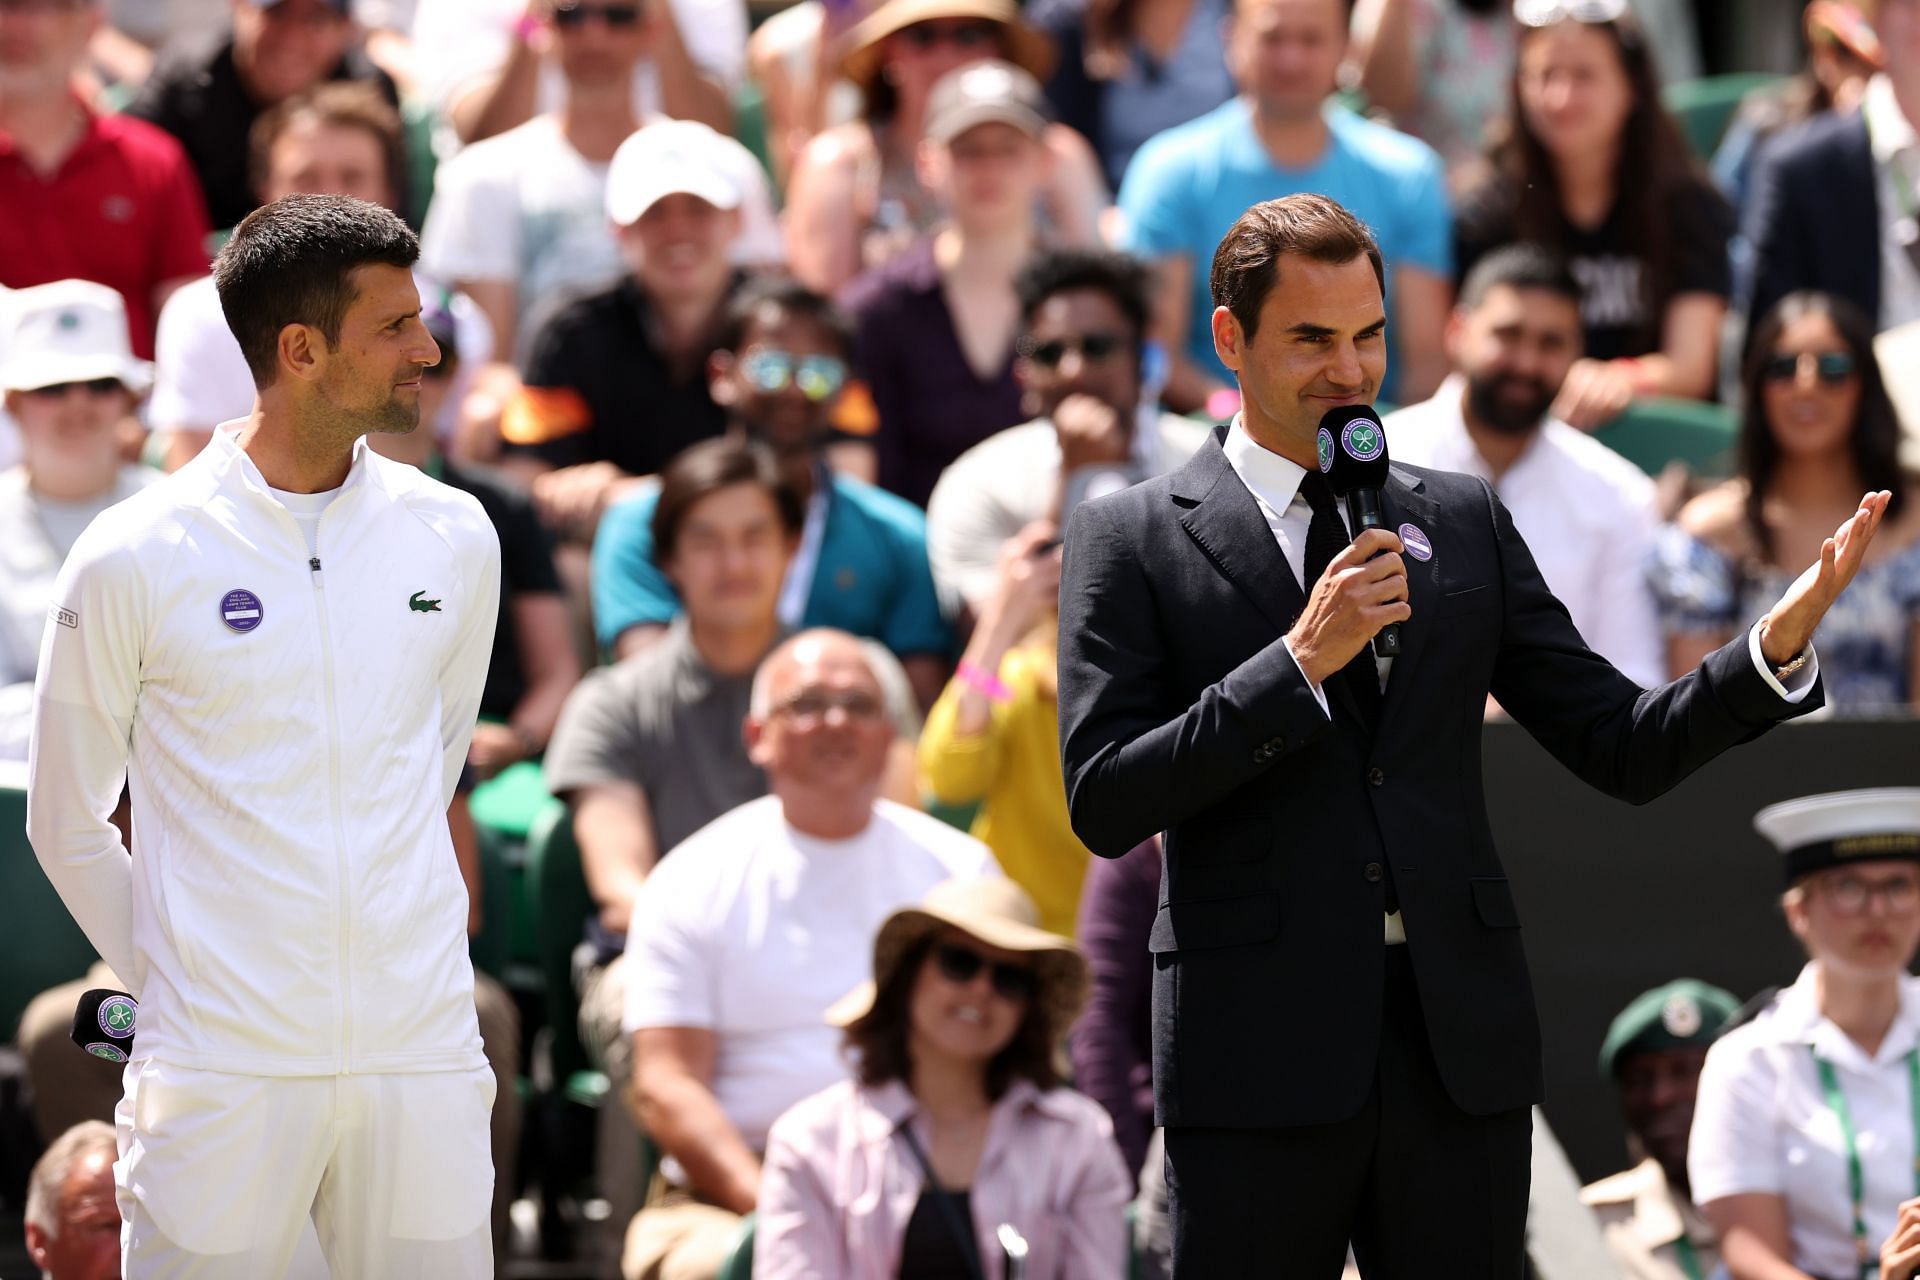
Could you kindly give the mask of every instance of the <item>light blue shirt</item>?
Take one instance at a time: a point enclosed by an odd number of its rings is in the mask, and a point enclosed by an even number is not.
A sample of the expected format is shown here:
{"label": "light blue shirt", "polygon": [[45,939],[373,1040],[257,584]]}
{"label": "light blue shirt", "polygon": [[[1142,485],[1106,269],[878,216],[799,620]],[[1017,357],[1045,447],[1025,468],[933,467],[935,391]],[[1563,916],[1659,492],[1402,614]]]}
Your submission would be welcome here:
{"label": "light blue shirt", "polygon": [[[1330,103],[1324,113],[1330,132],[1328,147],[1316,163],[1300,170],[1277,167],[1255,133],[1248,101],[1238,97],[1206,115],[1153,137],[1136,153],[1119,192],[1127,248],[1151,259],[1183,254],[1192,265],[1185,351],[1198,368],[1231,382],[1231,376],[1214,354],[1211,332],[1210,266],[1217,244],[1239,216],[1251,205],[1286,195],[1310,192],[1325,195],[1350,210],[1373,230],[1387,267],[1389,295],[1395,268],[1406,264],[1449,279],[1453,271],[1452,226],[1441,157],[1424,143]],[[1391,371],[1383,399],[1393,399]]]}
{"label": "light blue shirt", "polygon": [[[925,516],[914,504],[849,477],[834,474],[824,481],[824,518],[813,535],[814,555],[797,557],[789,572],[808,576],[799,627],[835,627],[880,642],[897,655],[950,655],[953,639],[939,608],[927,555]],[[668,623],[681,612],[678,594],[654,560],[652,526],[659,490],[652,486],[610,508],[602,518],[592,551],[591,591],[597,639],[610,652],[621,632],[636,625]]]}

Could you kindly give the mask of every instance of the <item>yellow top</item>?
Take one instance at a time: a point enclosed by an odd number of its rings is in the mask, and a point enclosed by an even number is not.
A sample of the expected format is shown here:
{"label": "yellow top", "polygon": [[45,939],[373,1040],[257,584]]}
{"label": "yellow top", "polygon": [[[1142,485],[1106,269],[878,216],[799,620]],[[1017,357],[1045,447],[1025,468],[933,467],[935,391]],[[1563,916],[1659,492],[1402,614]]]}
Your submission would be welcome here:
{"label": "yellow top", "polygon": [[1010,701],[993,704],[989,729],[975,737],[959,738],[955,731],[960,678],[952,679],[929,713],[917,748],[922,781],[939,802],[949,805],[980,804],[971,832],[991,849],[1004,872],[1035,900],[1045,929],[1073,937],[1082,885],[1091,854],[1070,829],[1059,750],[1057,702],[1041,690],[1040,664],[1053,662],[1053,653],[1029,646],[1008,652],[997,673],[1014,695]]}

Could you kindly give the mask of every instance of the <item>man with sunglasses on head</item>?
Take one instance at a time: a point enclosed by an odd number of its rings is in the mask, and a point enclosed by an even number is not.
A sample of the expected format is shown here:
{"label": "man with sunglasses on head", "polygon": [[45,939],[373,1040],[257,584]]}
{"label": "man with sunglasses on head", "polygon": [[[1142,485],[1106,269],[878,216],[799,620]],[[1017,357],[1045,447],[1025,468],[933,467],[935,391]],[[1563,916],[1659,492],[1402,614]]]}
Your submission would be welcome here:
{"label": "man with sunglasses on head", "polygon": [[[778,459],[784,482],[806,509],[806,522],[780,596],[780,619],[787,627],[830,626],[878,641],[900,657],[923,707],[937,697],[950,667],[951,635],[941,615],[928,565],[925,517],[907,501],[826,467],[834,406],[847,379],[848,329],[844,316],[822,296],[787,280],[749,284],[730,305],[724,341],[708,361],[708,385],[714,402],[726,414],[729,433],[766,444]],[[606,513],[594,543],[592,604],[601,646],[623,659],[657,640],[680,611],[680,601],[657,561],[651,533],[658,492],[648,488]]]}
{"label": "man with sunglasses on head", "polygon": [[745,735],[749,756],[766,774],[769,795],[739,806],[688,838],[639,886],[627,934],[625,1028],[632,1038],[635,1092],[641,1122],[665,1156],[654,1192],[628,1232],[622,1271],[627,1280],[669,1276],[691,1280],[714,1275],[737,1239],[739,1217],[755,1208],[767,1130],[787,1107],[845,1077],[837,1032],[824,1019],[831,1004],[870,977],[870,955],[849,940],[871,937],[892,910],[915,903],[941,880],[999,874],[985,846],[938,820],[880,798],[893,730],[886,713],[883,687],[860,640],[843,632],[810,629],[781,644],[760,666],[753,680]]}
{"label": "man with sunglasses on head", "polygon": [[953,616],[972,612],[996,588],[998,559],[1005,543],[1037,521],[1061,526],[1079,498],[1105,493],[1181,465],[1206,441],[1206,427],[1182,416],[1156,411],[1147,383],[1146,335],[1150,305],[1147,268],[1136,259],[1108,251],[1067,249],[1038,254],[1015,281],[1024,324],[1014,369],[1030,421],[997,433],[968,450],[946,469],[932,491],[927,514],[929,552],[943,607]]}

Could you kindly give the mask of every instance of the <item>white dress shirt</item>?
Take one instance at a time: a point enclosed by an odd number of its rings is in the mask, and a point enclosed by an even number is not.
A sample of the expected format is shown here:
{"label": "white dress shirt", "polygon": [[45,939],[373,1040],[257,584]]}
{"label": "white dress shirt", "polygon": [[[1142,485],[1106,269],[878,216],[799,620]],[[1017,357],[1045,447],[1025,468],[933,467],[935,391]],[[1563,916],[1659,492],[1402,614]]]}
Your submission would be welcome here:
{"label": "white dress shirt", "polygon": [[1552,417],[1545,420],[1518,459],[1497,480],[1468,432],[1463,408],[1467,385],[1463,374],[1448,377],[1430,400],[1397,411],[1385,418],[1393,461],[1476,476],[1488,482],[1508,508],[1549,589],[1566,606],[1586,643],[1643,688],[1665,682],[1665,662],[1658,619],[1646,576],[1656,528],[1653,483],[1638,467],[1586,434]]}
{"label": "white dress shirt", "polygon": [[1846,1146],[1840,1119],[1826,1101],[1815,1057],[1831,1063],[1855,1131],[1864,1178],[1864,1219],[1874,1256],[1895,1225],[1899,1203],[1915,1195],[1915,1131],[1907,1056],[1920,1048],[1920,979],[1901,977],[1900,1011],[1876,1052],[1870,1056],[1819,1010],[1815,965],[1810,963],[1768,1009],[1713,1044],[1700,1077],[1688,1157],[1691,1190],[1697,1204],[1739,1194],[1765,1193],[1785,1199],[1794,1266],[1813,1275],[1854,1276],[1857,1267]]}
{"label": "white dress shirt", "polygon": [[1886,75],[1872,77],[1863,97],[1862,112],[1868,131],[1874,164],[1880,241],[1881,295],[1877,328],[1882,331],[1920,319],[1920,276],[1909,253],[1910,238],[1920,235],[1920,139],[1901,109]]}

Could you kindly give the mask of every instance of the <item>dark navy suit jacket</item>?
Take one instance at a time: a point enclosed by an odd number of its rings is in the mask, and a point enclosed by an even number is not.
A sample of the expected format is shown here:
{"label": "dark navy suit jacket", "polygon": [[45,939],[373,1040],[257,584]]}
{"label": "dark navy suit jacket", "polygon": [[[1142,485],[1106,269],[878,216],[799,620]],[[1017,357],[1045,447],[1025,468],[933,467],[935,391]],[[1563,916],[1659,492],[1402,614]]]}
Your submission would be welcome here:
{"label": "dark navy suit jacket", "polygon": [[1877,328],[1881,289],[1878,196],[1869,137],[1863,115],[1857,111],[1843,115],[1827,114],[1814,119],[1770,143],[1761,160],[1745,234],[1756,252],[1748,320],[1755,322],[1784,295],[1800,289],[1817,289],[1848,298]]}
{"label": "dark navy suit jacket", "polygon": [[1480,735],[1488,692],[1565,765],[1597,788],[1637,803],[1653,798],[1728,747],[1821,704],[1817,687],[1797,706],[1785,703],[1753,666],[1745,632],[1681,680],[1645,693],[1586,647],[1492,490],[1478,478],[1394,465],[1383,498],[1388,527],[1415,524],[1432,544],[1429,560],[1407,559],[1411,610],[1375,730],[1365,727],[1343,682],[1329,682],[1331,722],[1281,640],[1303,607],[1302,593],[1253,497],[1225,459],[1219,431],[1182,470],[1078,507],[1068,526],[1061,600],[1059,698],[1065,776],[1073,828],[1094,853],[1115,858],[1158,831],[1166,833],[1159,904],[1152,930],[1154,1093],[1161,1124],[1259,1129],[1331,1122],[1357,1112],[1373,1083],[1384,987],[1383,871],[1392,869],[1434,1057],[1450,1096],[1465,1111],[1483,1115],[1525,1106],[1541,1097],[1540,1039],[1515,902],[1491,835],[1482,793]]}

